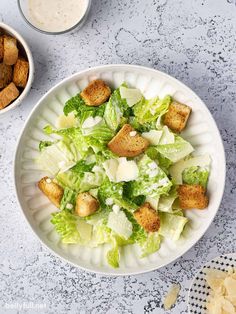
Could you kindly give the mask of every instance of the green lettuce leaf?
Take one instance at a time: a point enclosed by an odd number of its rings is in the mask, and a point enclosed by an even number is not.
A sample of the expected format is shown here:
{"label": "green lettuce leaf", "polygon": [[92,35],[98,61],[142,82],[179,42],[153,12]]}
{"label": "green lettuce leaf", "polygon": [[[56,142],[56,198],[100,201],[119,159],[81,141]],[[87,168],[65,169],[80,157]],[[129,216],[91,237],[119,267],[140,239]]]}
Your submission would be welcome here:
{"label": "green lettuce leaf", "polygon": [[177,241],[180,237],[183,230],[188,220],[186,217],[165,212],[159,212],[160,221],[160,225],[159,234],[174,241]]}
{"label": "green lettuce leaf", "polygon": [[205,189],[207,186],[209,174],[209,169],[204,168],[197,166],[192,166],[192,167],[185,169],[182,174],[183,179],[183,183],[193,185],[202,185]]}
{"label": "green lettuce leaf", "polygon": [[107,261],[110,266],[114,268],[118,268],[119,266],[120,256],[119,247],[115,238],[116,237],[113,237],[112,244],[113,244],[111,249],[107,252]]}
{"label": "green lettuce leaf", "polygon": [[57,232],[61,237],[62,242],[65,243],[70,243],[70,244],[74,243],[85,244],[89,241],[90,241],[92,233],[92,226],[68,212],[64,211],[60,211],[62,212],[53,213],[52,216],[51,223],[55,225],[55,228]]}
{"label": "green lettuce leaf", "polygon": [[44,148],[41,152],[41,153],[37,161],[42,166],[43,170],[50,172],[52,175],[56,175],[59,171],[65,171],[65,169],[68,169],[72,167],[78,159],[76,157],[71,149],[70,145],[63,141],[59,141],[54,144]]}
{"label": "green lettuce leaf", "polygon": [[134,114],[138,121],[138,122],[142,124],[147,123],[154,121],[156,121],[159,116],[161,116],[167,112],[170,104],[171,102],[171,97],[167,95],[164,99],[160,99],[157,97],[148,100],[144,99],[143,99],[133,107]]}
{"label": "green lettuce leaf", "polygon": [[70,169],[71,171],[79,174],[80,175],[84,174],[84,172],[91,172],[96,163],[91,163],[87,164],[85,160],[82,160],[78,161],[76,165]]}
{"label": "green lettuce leaf", "polygon": [[[181,160],[174,164],[170,169],[170,173],[176,184],[182,184],[183,180],[183,173],[186,169],[193,168],[192,169],[188,174],[186,178],[186,172],[185,175],[186,182],[190,182],[189,174],[191,173],[193,177],[194,174],[195,182],[196,178],[196,177],[203,176],[203,180],[202,178],[200,181],[198,177],[198,182],[202,182],[203,185],[208,183],[207,182],[208,177],[207,172],[209,172],[211,161],[211,160],[210,156],[206,154],[206,155],[192,157]],[[197,170],[196,172],[195,170],[196,169],[191,167],[197,167],[198,172]]]}
{"label": "green lettuce leaf", "polygon": [[[60,209],[63,210],[70,212],[74,212],[73,211],[75,207],[76,199],[76,193],[72,190],[66,187],[64,190],[64,193],[60,203]],[[71,204],[73,206],[72,208],[68,208],[67,204]]]}
{"label": "green lettuce leaf", "polygon": [[108,142],[114,135],[114,133],[108,126],[103,119],[101,122],[97,124],[92,127],[88,128],[84,128],[82,129],[82,133],[84,137],[88,137],[87,136],[95,138],[97,140]]}
{"label": "green lettuce leaf", "polygon": [[96,173],[92,172],[77,173],[71,170],[66,172],[57,174],[56,179],[61,186],[70,188],[71,189],[77,192],[81,192],[88,191],[91,189],[98,187],[101,185],[104,179],[104,172],[102,171],[97,171]]}
{"label": "green lettuce leaf", "polygon": [[145,154],[138,163],[139,172],[139,176],[136,181],[132,181],[131,185],[133,196],[144,195],[149,196],[155,198],[162,194],[167,194],[169,191],[172,185],[171,181],[168,178],[165,172],[151,159]]}
{"label": "green lettuce leaf", "polygon": [[84,101],[80,95],[81,94],[77,94],[77,95],[68,100],[65,105],[63,110],[65,115],[67,116],[70,112],[75,112],[76,117],[78,117],[81,125],[82,125],[85,120],[89,117],[101,116],[101,118],[104,114],[106,104],[97,107],[93,106],[87,106]]}
{"label": "green lettuce leaf", "polygon": [[52,141],[40,141],[39,146],[39,150],[40,152],[47,147],[52,145],[53,144],[55,143]]}
{"label": "green lettuce leaf", "polygon": [[[111,229],[107,227],[105,223],[102,221],[105,219],[101,219],[93,226],[93,230],[92,239],[90,245],[92,247],[96,247],[102,244],[109,243],[111,242]],[[87,222],[90,223],[90,221]]]}
{"label": "green lettuce leaf", "polygon": [[189,143],[179,136],[175,135],[175,142],[170,144],[164,144],[156,145],[155,147],[158,152],[163,156],[169,160],[174,163],[182,159],[192,153],[194,149],[193,148],[190,143]]}
{"label": "green lettuce leaf", "polygon": [[121,237],[127,240],[131,235],[132,233],[132,224],[128,219],[125,214],[121,209],[118,213],[112,212],[109,213],[107,225],[110,229]]}
{"label": "green lettuce leaf", "polygon": [[104,118],[107,124],[111,130],[116,131],[121,122],[122,114],[121,108],[119,106],[119,102],[115,101],[114,102],[114,97],[111,97],[111,98],[107,104],[105,110],[104,114]]}
{"label": "green lettuce leaf", "polygon": [[160,249],[161,242],[161,238],[157,231],[152,233],[149,233],[145,242],[143,242],[141,246],[142,252],[142,253],[141,257],[145,257],[149,255],[154,253]]}

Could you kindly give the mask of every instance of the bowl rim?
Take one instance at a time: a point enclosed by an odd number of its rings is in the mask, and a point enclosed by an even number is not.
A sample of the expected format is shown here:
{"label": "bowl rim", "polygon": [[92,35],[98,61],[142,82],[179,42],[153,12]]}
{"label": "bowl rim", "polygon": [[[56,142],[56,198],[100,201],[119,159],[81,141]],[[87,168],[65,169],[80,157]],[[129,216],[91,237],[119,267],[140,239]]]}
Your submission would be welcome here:
{"label": "bowl rim", "polygon": [[70,32],[76,28],[83,25],[88,16],[91,6],[92,0],[87,0],[88,2],[88,4],[83,16],[82,17],[78,22],[71,27],[65,30],[56,32],[52,32],[40,29],[38,27],[31,23],[24,13],[21,6],[20,0],[17,0],[18,9],[19,9],[21,15],[26,23],[35,30],[41,33],[48,35],[57,35],[64,34]]}
{"label": "bowl rim", "polygon": [[[159,269],[168,265],[175,261],[188,252],[203,236],[206,232],[210,226],[218,211],[223,197],[225,187],[226,171],[226,163],[225,152],[221,135],[218,128],[216,123],[208,108],[205,104],[197,95],[193,90],[183,83],[174,77],[161,71],[151,68],[143,66],[138,65],[122,64],[110,64],[106,65],[101,65],[85,69],[65,78],[52,87],[46,92],[44,96],[40,98],[34,107],[31,111],[24,124],[19,136],[17,140],[16,147],[14,155],[13,170],[14,176],[14,184],[15,192],[17,197],[17,201],[25,219],[38,240],[40,241],[42,245],[48,249],[53,255],[58,257],[67,263],[75,267],[91,273],[95,273],[104,276],[110,276],[114,277],[119,276],[124,276],[137,275],[147,273]],[[176,255],[175,259],[166,263],[162,265],[150,267],[151,268],[135,271],[125,273],[119,272],[119,268],[115,273],[110,273],[100,270],[94,270],[78,265],[72,261],[69,260],[58,253],[48,246],[40,237],[35,230],[31,224],[28,218],[25,214],[23,208],[21,204],[17,183],[17,164],[18,156],[20,149],[21,140],[25,132],[26,127],[33,114],[41,104],[48,96],[52,92],[65,83],[73,79],[77,76],[86,73],[91,72],[95,72],[101,69],[109,69],[110,67],[117,68],[124,67],[128,70],[132,70],[132,69],[149,71],[154,73],[158,73],[177,83],[184,88],[193,93],[198,102],[201,102],[202,104],[208,112],[212,119],[213,124],[217,133],[217,136],[221,144],[222,160],[222,168],[221,168],[223,180],[220,186],[220,196],[216,205],[216,210],[214,214],[209,221],[207,226],[202,232],[198,234],[192,244],[183,252]]]}
{"label": "bowl rim", "polygon": [[8,32],[20,42],[24,49],[29,63],[29,73],[27,83],[23,91],[22,92],[16,100],[14,100],[11,104],[0,110],[0,115],[5,113],[12,109],[21,104],[22,100],[26,97],[31,88],[34,76],[34,63],[32,54],[28,44],[27,43],[23,37],[13,28],[7,24],[0,22],[0,26],[4,31]]}

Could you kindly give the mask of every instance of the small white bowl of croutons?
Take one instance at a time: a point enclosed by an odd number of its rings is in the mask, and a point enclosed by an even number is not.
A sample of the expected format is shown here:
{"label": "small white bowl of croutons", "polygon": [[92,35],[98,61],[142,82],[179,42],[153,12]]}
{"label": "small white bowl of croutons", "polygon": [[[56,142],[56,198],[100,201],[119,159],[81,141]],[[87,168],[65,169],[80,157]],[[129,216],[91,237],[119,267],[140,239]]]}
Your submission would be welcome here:
{"label": "small white bowl of croutons", "polygon": [[33,79],[34,67],[32,55],[29,46],[20,34],[12,28],[4,23],[0,22],[0,115],[14,108],[20,104],[25,97],[29,91],[31,87]]}

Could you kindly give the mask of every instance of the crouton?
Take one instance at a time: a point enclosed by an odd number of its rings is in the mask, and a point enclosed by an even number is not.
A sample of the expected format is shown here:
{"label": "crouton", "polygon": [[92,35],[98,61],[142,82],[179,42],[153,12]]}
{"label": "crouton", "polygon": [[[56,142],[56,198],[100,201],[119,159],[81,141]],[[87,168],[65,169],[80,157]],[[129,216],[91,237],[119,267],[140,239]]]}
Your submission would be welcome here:
{"label": "crouton", "polygon": [[3,40],[3,47],[4,53],[3,58],[3,62],[8,65],[12,65],[15,64],[18,58],[18,54],[17,41],[15,38],[8,36],[4,35]]}
{"label": "crouton", "polygon": [[160,226],[160,219],[156,210],[151,207],[150,203],[146,202],[139,208],[139,209],[134,212],[134,216],[139,225],[141,225],[144,229],[145,231],[150,232],[155,232],[159,230]]}
{"label": "crouton", "polygon": [[21,58],[19,58],[15,64],[14,67],[13,78],[13,82],[14,82],[16,86],[24,88],[26,86],[27,82],[29,67],[29,63],[25,60]]}
{"label": "crouton", "polygon": [[78,194],[76,201],[76,205],[75,212],[78,216],[83,217],[89,216],[90,215],[94,213],[99,207],[99,203],[96,198],[93,197],[90,193],[86,192]]}
{"label": "crouton", "polygon": [[191,108],[188,106],[175,101],[170,104],[168,112],[165,114],[164,119],[164,124],[166,125],[172,130],[178,133],[179,133],[185,128],[189,117],[191,112]]}
{"label": "crouton", "polygon": [[3,41],[3,36],[0,36],[0,61],[4,60],[3,59],[4,54]]}
{"label": "crouton", "polygon": [[12,67],[3,63],[0,63],[0,89],[1,89],[7,86],[12,80]]}
{"label": "crouton", "polygon": [[8,105],[19,96],[19,91],[13,82],[12,82],[0,92],[0,109],[2,109],[6,107]]}
{"label": "crouton", "polygon": [[38,183],[38,187],[56,207],[60,208],[60,203],[63,196],[64,192],[63,188],[46,176],[47,177],[43,177]]}
{"label": "crouton", "polygon": [[131,125],[127,124],[125,124],[117,134],[113,138],[108,144],[108,148],[114,153],[121,157],[134,157],[144,152],[149,145],[149,141],[141,136],[141,135],[134,130]]}
{"label": "crouton", "polygon": [[105,82],[100,79],[98,79],[90,82],[88,86],[81,92],[81,96],[85,102],[87,106],[98,106],[102,104],[107,101],[107,100],[111,94],[111,90],[110,90],[109,86],[106,85]]}
{"label": "crouton", "polygon": [[203,209],[207,207],[209,202],[209,200],[207,196],[206,195],[206,189],[200,185],[191,185],[183,184],[185,185],[180,185],[178,188],[179,204],[182,209]]}

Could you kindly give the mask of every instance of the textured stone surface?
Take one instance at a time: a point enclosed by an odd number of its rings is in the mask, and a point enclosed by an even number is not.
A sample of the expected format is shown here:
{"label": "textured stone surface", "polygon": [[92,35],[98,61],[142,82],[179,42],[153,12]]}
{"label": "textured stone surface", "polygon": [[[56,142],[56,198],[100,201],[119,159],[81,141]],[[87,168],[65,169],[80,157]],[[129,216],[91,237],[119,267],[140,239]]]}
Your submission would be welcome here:
{"label": "textured stone surface", "polygon": [[[0,0],[0,19],[16,28],[26,39],[32,48],[36,69],[35,80],[30,94],[20,107],[0,117],[0,218],[1,222],[0,235],[1,242],[0,251],[0,313],[16,313],[20,310],[6,310],[6,306],[17,303],[22,304],[31,302],[45,304],[42,313],[160,313],[164,313],[162,306],[162,299],[172,282],[179,282],[182,289],[176,305],[169,313],[182,314],[187,312],[187,293],[192,277],[202,264],[216,255],[235,251],[235,233],[236,223],[234,218],[236,201],[235,151],[236,147],[236,97],[235,93],[236,79],[236,59],[235,55],[236,43],[236,0],[152,0],[147,1],[137,0],[124,1],[110,0],[94,0],[88,20],[81,30],[74,30],[72,33],[58,36],[47,36],[33,30],[24,22],[19,13],[15,0]],[[34,236],[23,218],[16,200],[13,181],[13,159],[17,138],[27,117],[38,99],[53,85],[69,75],[85,68],[108,63],[128,63],[144,65],[165,71],[186,83],[204,100],[216,120],[224,142],[227,160],[227,176],[225,194],[218,214],[211,226],[204,236],[189,252],[172,264],[157,271],[143,275],[120,278],[109,278],[90,274],[70,266],[48,252]],[[36,313],[33,309],[21,312]]]}

